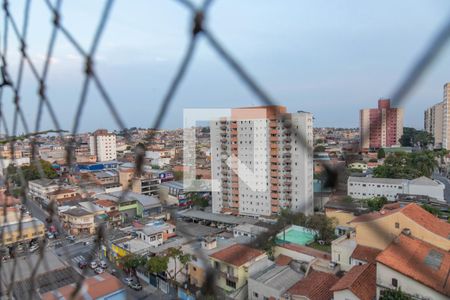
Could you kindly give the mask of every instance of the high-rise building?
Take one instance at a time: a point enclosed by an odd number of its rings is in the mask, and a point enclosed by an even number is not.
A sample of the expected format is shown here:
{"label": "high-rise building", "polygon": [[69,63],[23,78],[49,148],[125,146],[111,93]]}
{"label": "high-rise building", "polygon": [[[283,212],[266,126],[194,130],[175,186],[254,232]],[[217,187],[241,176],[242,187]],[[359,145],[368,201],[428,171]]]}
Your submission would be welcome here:
{"label": "high-rise building", "polygon": [[450,83],[446,83],[444,86],[443,101],[443,120],[442,139],[442,147],[446,149],[450,149]]}
{"label": "high-rise building", "polygon": [[424,129],[428,132],[433,135],[434,139],[434,143],[435,147],[441,147],[443,143],[444,121],[444,102],[440,102],[432,106],[425,110],[424,115]]}
{"label": "high-rise building", "polygon": [[394,108],[390,106],[390,99],[380,99],[378,102],[378,108],[368,109],[360,109],[360,142],[361,150],[366,151],[370,149],[378,149],[384,147],[399,146],[399,140],[403,133],[403,108]]}
{"label": "high-rise building", "polygon": [[104,129],[99,129],[94,132],[89,138],[89,142],[90,152],[91,155],[96,155],[99,162],[115,160],[117,158],[116,145],[116,137],[114,133],[110,133]]}
{"label": "high-rise building", "polygon": [[313,143],[313,119],[312,114],[307,112],[287,113],[286,108],[282,106],[267,106],[263,107],[237,108],[231,110],[231,115],[211,122],[211,174],[212,180],[220,184],[220,191],[213,191],[212,198],[213,213],[230,213],[235,215],[270,216],[279,213],[282,208],[287,208],[292,210],[309,214],[313,213],[313,158],[307,147],[299,140],[299,132],[311,148]]}

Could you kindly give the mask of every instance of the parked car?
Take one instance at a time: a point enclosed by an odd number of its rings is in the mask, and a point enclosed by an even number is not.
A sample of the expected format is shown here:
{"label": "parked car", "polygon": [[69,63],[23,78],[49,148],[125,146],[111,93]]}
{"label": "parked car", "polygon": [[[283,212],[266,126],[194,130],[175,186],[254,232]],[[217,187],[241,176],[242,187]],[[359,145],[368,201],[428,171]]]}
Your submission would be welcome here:
{"label": "parked car", "polygon": [[52,239],[56,237],[55,236],[53,233],[49,232],[47,232],[47,235],[48,239]]}
{"label": "parked car", "polygon": [[98,268],[94,268],[96,269],[94,270],[96,274],[101,274],[105,272],[103,268],[97,267]]}
{"label": "parked car", "polygon": [[88,264],[87,263],[86,261],[80,261],[79,263],[78,261],[78,266],[81,270],[82,269],[86,268]]}
{"label": "parked car", "polygon": [[134,280],[130,277],[126,277],[122,279],[124,280],[123,281],[128,285],[130,285],[128,284]]}
{"label": "parked car", "polygon": [[76,238],[74,237],[76,236],[70,235],[65,238],[68,240],[74,242]]}
{"label": "parked car", "polygon": [[99,266],[98,265],[96,261],[92,261],[90,264],[90,267],[91,269],[95,269]]}
{"label": "parked car", "polygon": [[100,268],[106,269],[108,266],[106,262],[102,260],[102,261],[99,262],[99,267],[102,267]]}
{"label": "parked car", "polygon": [[37,244],[33,244],[31,247],[30,245],[29,252],[34,252],[39,249],[39,245]]}
{"label": "parked car", "polygon": [[142,286],[141,284],[137,282],[131,281],[132,282],[128,283],[128,286],[134,290],[138,291],[142,290]]}

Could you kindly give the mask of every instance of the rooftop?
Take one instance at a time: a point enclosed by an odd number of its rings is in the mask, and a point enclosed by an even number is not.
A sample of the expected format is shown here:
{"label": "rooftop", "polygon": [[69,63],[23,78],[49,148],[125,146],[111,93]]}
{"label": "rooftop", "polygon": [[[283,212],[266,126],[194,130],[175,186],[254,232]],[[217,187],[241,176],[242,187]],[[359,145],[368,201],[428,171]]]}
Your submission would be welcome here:
{"label": "rooftop", "polygon": [[377,256],[381,251],[378,249],[360,245],[357,245],[353,252],[351,256],[351,258],[367,262],[375,262],[375,260]]}
{"label": "rooftop", "polygon": [[304,275],[296,272],[288,266],[281,266],[274,264],[273,265],[251,276],[251,280],[252,279],[278,291],[282,291],[280,292],[283,293],[304,277]]}
{"label": "rooftop", "polygon": [[339,278],[333,274],[317,271],[312,269],[307,276],[298,282],[288,290],[288,294],[295,295],[304,296],[311,300],[328,300],[333,298],[333,294],[329,289],[337,282]]}
{"label": "rooftop", "polygon": [[62,213],[73,216],[78,217],[92,215],[92,213],[80,207],[77,207],[73,208],[66,210],[63,212]]}
{"label": "rooftop", "polygon": [[29,181],[29,183],[32,183],[37,184],[43,186],[58,185],[58,182],[56,180],[44,178],[40,178],[42,179],[37,179]]}
{"label": "rooftop", "polygon": [[442,249],[415,238],[401,234],[398,238],[391,243],[377,258],[376,261],[404,275],[413,279],[430,288],[435,290],[443,295],[450,296],[450,278],[449,274],[450,266],[450,253]]}
{"label": "rooftop", "polygon": [[410,184],[420,185],[427,186],[440,186],[443,184],[436,182],[436,181],[424,176],[423,176],[421,177],[420,177],[410,181]]}
{"label": "rooftop", "polygon": [[397,179],[385,178],[365,177],[355,177],[351,176],[348,178],[348,182],[355,182],[370,183],[389,184],[397,184],[395,185],[407,184],[409,180],[407,179]]}
{"label": "rooftop", "polygon": [[331,260],[331,256],[329,253],[311,248],[311,247],[304,246],[297,244],[285,243],[287,244],[280,244],[276,246],[291,250],[296,252],[305,254],[313,257]]}
{"label": "rooftop", "polygon": [[376,294],[376,268],[375,264],[366,264],[355,266],[347,273],[333,286],[332,285],[331,291],[339,291],[348,289],[360,299],[363,300],[371,300],[375,298]]}
{"label": "rooftop", "polygon": [[244,223],[254,224],[258,222],[258,220],[253,218],[238,216],[234,216],[222,214],[217,214],[209,212],[201,211],[202,210],[186,209],[188,210],[179,211],[178,214],[181,217],[206,220],[219,223],[232,224],[246,224]]}
{"label": "rooftop", "polygon": [[94,203],[97,205],[105,207],[110,207],[117,206],[117,203],[111,200],[101,199],[99,199],[94,201]]}
{"label": "rooftop", "polygon": [[370,222],[396,213],[400,213],[412,220],[416,223],[437,235],[448,239],[450,235],[450,224],[436,217],[415,203],[411,203],[401,207],[394,209],[386,209],[379,212],[374,212],[367,214],[359,216],[352,220],[351,223]]}
{"label": "rooftop", "polygon": [[209,255],[213,258],[238,267],[261,256],[266,255],[261,251],[242,244],[234,244],[224,249]]}
{"label": "rooftop", "polygon": [[137,201],[145,208],[152,207],[161,206],[161,204],[158,198],[153,196],[149,196],[140,194],[130,191],[125,192],[119,191],[118,192],[114,192],[103,194],[96,196],[100,199],[113,200],[111,201],[120,202]]}

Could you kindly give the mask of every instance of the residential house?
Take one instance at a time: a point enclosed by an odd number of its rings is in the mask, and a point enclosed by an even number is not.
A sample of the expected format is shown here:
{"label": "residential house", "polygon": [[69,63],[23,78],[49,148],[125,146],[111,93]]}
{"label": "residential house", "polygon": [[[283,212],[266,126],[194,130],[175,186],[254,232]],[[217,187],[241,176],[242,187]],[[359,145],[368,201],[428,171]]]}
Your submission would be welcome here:
{"label": "residential house", "polygon": [[427,242],[406,234],[401,234],[376,258],[376,269],[377,300],[384,289],[400,289],[415,299],[427,299],[442,300],[450,298],[450,256],[449,249],[440,248]]}
{"label": "residential house", "polygon": [[304,277],[304,274],[296,272],[289,265],[280,266],[273,263],[271,266],[253,275],[248,278],[248,300],[258,300],[279,299],[287,290]]}
{"label": "residential house", "polygon": [[333,297],[333,293],[330,289],[339,279],[336,275],[311,269],[306,276],[295,284],[285,293],[281,299],[286,300],[331,300]]}
{"label": "residential house", "polygon": [[250,247],[242,244],[235,244],[212,254],[209,257],[210,262],[216,273],[217,277],[216,285],[228,293],[236,295],[237,299],[247,299],[247,281],[250,276],[266,268],[271,263],[268,259],[267,255],[262,251]]}
{"label": "residential house", "polygon": [[376,268],[375,264],[371,263],[367,264],[351,267],[353,268],[341,278],[340,278],[338,282],[332,286],[330,290],[333,292],[333,300],[371,300],[375,299],[376,293]]}
{"label": "residential house", "polygon": [[3,234],[2,239],[2,245],[7,246],[19,243],[28,242],[38,239],[43,238],[45,233],[45,224],[37,218],[27,218],[21,221],[19,221],[4,223],[0,226],[0,229]]}
{"label": "residential house", "polygon": [[160,245],[169,238],[175,236],[176,234],[175,232],[176,226],[170,224],[163,221],[155,221],[145,225],[142,229],[136,231],[139,238],[149,244],[156,247]]}
{"label": "residential house", "polygon": [[450,250],[450,241],[448,238],[450,235],[450,224],[444,221],[439,219],[425,210],[415,203],[411,203],[392,210],[383,209],[380,211],[362,215],[355,218],[351,223],[355,226],[356,234],[356,243],[360,245],[383,250],[398,236],[404,231],[408,232],[413,236],[447,251]]}
{"label": "residential house", "polygon": [[234,237],[243,236],[249,237],[253,239],[257,238],[260,235],[268,231],[268,229],[264,227],[256,225],[250,224],[244,223],[246,224],[241,224],[233,228],[233,233]]}
{"label": "residential house", "polygon": [[72,235],[77,235],[81,233],[93,234],[95,231],[94,214],[80,207],[75,207],[77,208],[72,208],[64,211],[60,213],[60,217],[63,223],[63,225]]}

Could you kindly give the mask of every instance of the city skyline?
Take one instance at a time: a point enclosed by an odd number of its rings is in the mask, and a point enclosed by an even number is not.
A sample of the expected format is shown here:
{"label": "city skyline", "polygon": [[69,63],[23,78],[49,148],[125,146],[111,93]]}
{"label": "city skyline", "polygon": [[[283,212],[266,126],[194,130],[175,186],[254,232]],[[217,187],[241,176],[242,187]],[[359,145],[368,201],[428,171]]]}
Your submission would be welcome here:
{"label": "city skyline", "polygon": [[[286,106],[290,111],[305,110],[314,114],[317,126],[358,127],[358,109],[369,106],[381,98],[389,98],[397,85],[423,51],[441,25],[450,9],[449,1],[434,1],[425,5],[418,1],[407,1],[408,10],[403,10],[406,2],[388,3],[389,10],[380,4],[361,4],[356,1],[344,6],[326,3],[327,10],[322,9],[324,2],[300,4],[293,1],[281,6],[271,2],[256,6],[252,3],[222,2],[213,4],[207,23],[225,45],[280,105]],[[127,127],[151,127],[158,107],[186,47],[191,16],[179,4],[171,1],[155,4],[142,1],[131,6],[121,2],[116,2],[96,57],[96,67]],[[164,121],[161,127],[171,129],[181,127],[183,108],[191,107],[214,108],[223,107],[225,102],[229,107],[249,106],[261,104],[236,77],[214,52],[202,40],[191,66],[168,112],[172,117]],[[48,92],[64,130],[71,129],[81,86],[83,62],[61,35],[56,46],[48,81]],[[422,114],[425,109],[442,99],[442,86],[449,81],[445,68],[449,61],[448,46],[401,106],[405,109],[405,126],[422,127]],[[90,44],[102,4],[82,1],[75,4],[65,2],[62,8],[63,20],[84,47]],[[30,19],[29,53],[39,67],[43,64],[50,29],[50,15],[42,3],[34,3]],[[92,131],[97,128],[116,129],[115,123],[93,88],[89,93],[86,107],[82,116],[80,131]],[[21,102],[29,123],[33,128],[37,104],[36,85],[26,67]],[[8,124],[12,122],[11,92],[5,92],[3,103]],[[8,55],[10,70],[14,78],[19,55],[11,50]],[[54,129],[46,111],[42,123],[42,129]],[[11,3],[11,13],[20,15],[23,3]],[[17,42],[10,38],[10,48],[18,47]],[[229,15],[233,15],[233,26],[228,23]],[[266,18],[265,25],[260,22],[261,16]],[[402,15],[401,23],[396,15]]]}

